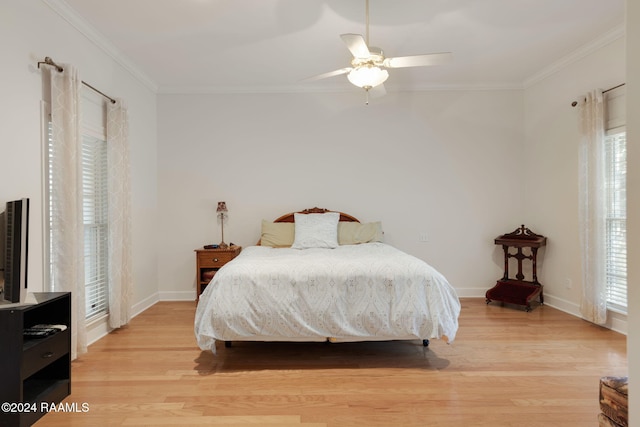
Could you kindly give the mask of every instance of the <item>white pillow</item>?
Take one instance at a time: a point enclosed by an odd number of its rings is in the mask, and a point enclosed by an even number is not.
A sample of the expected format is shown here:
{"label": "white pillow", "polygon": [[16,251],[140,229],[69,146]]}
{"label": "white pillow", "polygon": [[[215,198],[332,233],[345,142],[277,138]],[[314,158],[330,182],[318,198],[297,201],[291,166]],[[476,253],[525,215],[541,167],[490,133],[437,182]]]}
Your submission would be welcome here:
{"label": "white pillow", "polygon": [[294,249],[319,248],[334,248],[338,247],[337,232],[340,213],[336,212],[328,212],[320,214],[302,214],[294,213],[295,229],[294,244],[290,247]]}

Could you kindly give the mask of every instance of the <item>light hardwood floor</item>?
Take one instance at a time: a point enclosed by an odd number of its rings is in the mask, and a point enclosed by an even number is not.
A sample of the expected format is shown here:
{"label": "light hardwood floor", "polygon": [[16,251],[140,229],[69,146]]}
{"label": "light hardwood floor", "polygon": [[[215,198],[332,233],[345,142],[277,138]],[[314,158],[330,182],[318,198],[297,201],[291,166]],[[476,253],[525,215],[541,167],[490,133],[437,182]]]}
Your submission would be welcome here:
{"label": "light hardwood floor", "polygon": [[529,313],[497,304],[485,305],[484,299],[463,299],[459,333],[452,345],[433,339],[429,348],[423,348],[420,341],[334,344],[312,343],[236,343],[232,348],[218,347],[218,355],[198,350],[193,333],[194,302],[161,302],[132,320],[130,326],[109,335],[91,346],[88,353],[72,363],[72,394],[64,402],[89,404],[87,413],[48,413],[36,426],[132,426],[195,425],[330,427],[355,426],[545,426],[597,426],[599,377],[606,375],[627,375],[626,337],[591,324],[547,306],[537,306]]}

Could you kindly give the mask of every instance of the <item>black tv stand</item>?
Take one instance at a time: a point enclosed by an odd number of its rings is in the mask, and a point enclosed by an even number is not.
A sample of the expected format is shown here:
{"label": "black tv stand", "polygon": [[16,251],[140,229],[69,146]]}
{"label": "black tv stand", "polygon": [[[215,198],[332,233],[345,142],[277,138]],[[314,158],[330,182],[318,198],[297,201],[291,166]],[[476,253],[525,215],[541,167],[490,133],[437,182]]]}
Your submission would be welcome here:
{"label": "black tv stand", "polygon": [[[0,382],[0,403],[21,404],[22,408],[17,407],[14,409],[24,409],[25,403],[29,406],[28,410],[0,411],[0,426],[30,426],[47,413],[45,409],[53,403],[59,403],[71,393],[71,294],[67,292],[33,293],[33,303],[0,305]],[[41,338],[28,338],[23,335],[24,329],[42,324],[66,325],[66,329]]]}

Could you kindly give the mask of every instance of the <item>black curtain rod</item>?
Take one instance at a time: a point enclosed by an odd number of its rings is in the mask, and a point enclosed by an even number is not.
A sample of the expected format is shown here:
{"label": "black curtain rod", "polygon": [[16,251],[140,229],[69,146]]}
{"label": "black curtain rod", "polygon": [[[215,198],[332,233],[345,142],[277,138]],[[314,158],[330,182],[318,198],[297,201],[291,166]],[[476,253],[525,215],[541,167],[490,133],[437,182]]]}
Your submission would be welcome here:
{"label": "black curtain rod", "polygon": [[[43,61],[38,62],[38,68],[40,68],[40,65],[43,64],[49,65],[55,67],[58,72],[62,72],[63,68],[59,65],[54,62],[50,57],[45,57]],[[82,84],[91,89],[95,92],[101,95],[109,100],[112,104],[116,104],[116,100],[107,95],[84,81],[82,81]]]}
{"label": "black curtain rod", "polygon": [[[626,85],[624,84],[626,83],[622,83],[618,85],[602,91],[603,94]],[[572,108],[573,107],[577,106],[578,102],[577,101],[573,101],[571,104]]]}

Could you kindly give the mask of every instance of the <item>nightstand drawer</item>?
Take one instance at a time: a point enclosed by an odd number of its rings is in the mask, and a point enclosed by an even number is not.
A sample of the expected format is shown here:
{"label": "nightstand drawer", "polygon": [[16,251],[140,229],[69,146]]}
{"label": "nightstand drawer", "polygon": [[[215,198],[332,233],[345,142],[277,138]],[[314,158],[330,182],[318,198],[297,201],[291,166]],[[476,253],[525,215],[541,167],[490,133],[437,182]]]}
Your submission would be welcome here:
{"label": "nightstand drawer", "polygon": [[218,253],[214,252],[202,252],[198,253],[198,265],[202,268],[219,268],[234,258],[237,254],[230,252],[222,252],[222,251]]}
{"label": "nightstand drawer", "polygon": [[23,378],[27,378],[44,367],[63,356],[68,355],[70,346],[70,339],[69,328],[48,337],[41,339],[35,339],[31,341],[35,342],[27,348],[23,353],[22,360],[22,374]]}

